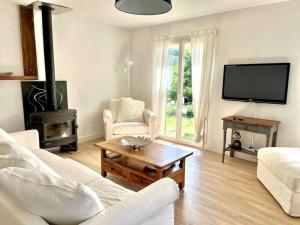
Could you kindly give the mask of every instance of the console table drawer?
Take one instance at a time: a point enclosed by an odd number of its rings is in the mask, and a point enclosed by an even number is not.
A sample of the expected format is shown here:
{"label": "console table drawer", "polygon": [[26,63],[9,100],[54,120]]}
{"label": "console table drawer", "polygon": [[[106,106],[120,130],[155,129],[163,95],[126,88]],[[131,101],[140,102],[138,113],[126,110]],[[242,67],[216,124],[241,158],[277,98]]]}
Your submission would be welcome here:
{"label": "console table drawer", "polygon": [[253,126],[245,124],[240,124],[236,123],[234,124],[233,125],[233,129],[240,130],[242,130],[252,132],[257,132],[258,128],[257,130],[257,126]]}

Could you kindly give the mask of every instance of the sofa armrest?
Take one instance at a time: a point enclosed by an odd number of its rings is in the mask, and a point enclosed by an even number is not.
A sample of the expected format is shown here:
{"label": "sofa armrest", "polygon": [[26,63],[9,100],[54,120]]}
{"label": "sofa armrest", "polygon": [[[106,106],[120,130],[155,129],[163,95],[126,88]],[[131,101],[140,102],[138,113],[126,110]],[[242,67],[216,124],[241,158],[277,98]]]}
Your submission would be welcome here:
{"label": "sofa armrest", "polygon": [[144,112],[145,123],[148,125],[149,125],[155,122],[156,118],[156,115],[151,111],[147,109],[145,109]]}
{"label": "sofa armrest", "polygon": [[113,119],[112,112],[108,109],[104,109],[103,114],[104,129],[105,133],[105,140],[109,140],[113,138],[112,128],[113,124]]}
{"label": "sofa armrest", "polygon": [[130,196],[119,203],[111,207],[97,215],[87,220],[79,225],[99,225],[103,224],[108,225],[140,225],[144,222],[153,217],[160,212],[160,211],[173,204],[175,200],[179,197],[179,193],[178,188],[176,184],[171,178],[165,178],[158,181],[147,187],[135,194]]}
{"label": "sofa armrest", "polygon": [[103,114],[103,122],[106,123],[112,123],[113,122],[113,118],[112,113],[110,110],[106,109],[104,109]]}
{"label": "sofa armrest", "polygon": [[145,122],[148,126],[149,128],[149,137],[154,140],[155,138],[155,124],[157,116],[151,111],[146,109],[145,109],[144,114]]}
{"label": "sofa armrest", "polygon": [[16,141],[25,146],[32,149],[39,149],[40,147],[39,138],[39,134],[37,130],[25,130],[27,131],[22,131],[8,134],[11,136],[15,139],[16,139]]}

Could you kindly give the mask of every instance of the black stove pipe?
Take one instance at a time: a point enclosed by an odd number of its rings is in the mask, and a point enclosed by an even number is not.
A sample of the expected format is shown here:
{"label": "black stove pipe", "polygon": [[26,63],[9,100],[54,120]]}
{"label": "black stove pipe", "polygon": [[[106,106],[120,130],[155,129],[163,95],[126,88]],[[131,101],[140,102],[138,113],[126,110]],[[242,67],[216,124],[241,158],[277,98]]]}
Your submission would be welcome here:
{"label": "black stove pipe", "polygon": [[57,101],[56,90],[55,75],[54,58],[53,43],[52,22],[52,10],[53,10],[50,5],[44,5],[40,6],[42,13],[43,36],[44,50],[45,71],[46,75],[46,79],[47,99],[47,103],[48,111],[56,111],[57,109]]}

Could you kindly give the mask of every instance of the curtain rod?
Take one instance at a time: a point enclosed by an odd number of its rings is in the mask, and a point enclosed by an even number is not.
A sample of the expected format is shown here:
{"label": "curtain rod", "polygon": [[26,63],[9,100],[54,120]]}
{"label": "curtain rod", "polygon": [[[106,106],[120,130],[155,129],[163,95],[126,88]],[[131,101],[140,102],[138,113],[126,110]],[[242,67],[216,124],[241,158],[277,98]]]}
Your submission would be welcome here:
{"label": "curtain rod", "polygon": [[189,37],[194,33],[206,32],[211,31],[216,32],[214,33],[218,34],[218,29],[216,27],[212,27],[212,28],[203,29],[199,30],[193,30],[177,33],[165,34],[161,35],[157,35],[154,39],[155,40],[163,38],[172,38],[185,37]]}

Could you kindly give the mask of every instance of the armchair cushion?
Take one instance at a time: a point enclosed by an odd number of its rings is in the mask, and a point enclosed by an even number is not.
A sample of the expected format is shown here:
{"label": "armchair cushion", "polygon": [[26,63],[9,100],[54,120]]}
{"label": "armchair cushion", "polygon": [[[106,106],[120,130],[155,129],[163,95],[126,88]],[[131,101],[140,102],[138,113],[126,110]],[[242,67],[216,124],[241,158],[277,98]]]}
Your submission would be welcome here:
{"label": "armchair cushion", "polygon": [[144,117],[145,103],[142,101],[136,100],[129,98],[121,98],[119,102],[118,117],[117,123],[118,122],[144,122]]}
{"label": "armchair cushion", "polygon": [[149,128],[145,123],[141,122],[120,122],[122,123],[117,123],[113,124],[112,128],[113,130],[113,134],[115,135],[119,135],[136,134],[146,134],[149,132]]}

